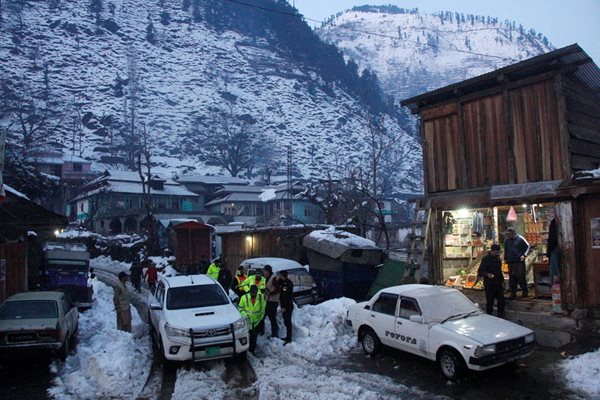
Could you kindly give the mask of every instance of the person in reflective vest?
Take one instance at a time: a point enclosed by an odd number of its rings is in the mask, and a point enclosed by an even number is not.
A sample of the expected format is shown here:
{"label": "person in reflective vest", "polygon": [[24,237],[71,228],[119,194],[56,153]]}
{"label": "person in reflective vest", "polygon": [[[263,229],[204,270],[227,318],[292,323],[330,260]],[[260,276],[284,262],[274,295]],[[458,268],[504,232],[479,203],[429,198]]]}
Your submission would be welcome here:
{"label": "person in reflective vest", "polygon": [[208,268],[207,273],[207,275],[211,276],[213,279],[218,280],[219,274],[221,267],[221,262],[219,258],[218,258],[213,261]]}
{"label": "person in reflective vest", "polygon": [[244,267],[240,265],[235,276],[233,291],[240,297],[246,293],[245,287],[244,286],[244,282],[247,278],[247,277],[244,271]]}
{"label": "person in reflective vest", "polygon": [[244,291],[247,293],[252,285],[256,285],[260,291],[260,292],[264,294],[266,285],[266,281],[263,277],[262,272],[261,270],[257,270],[254,275],[249,276],[245,279],[244,284]]}
{"label": "person in reflective vest", "polygon": [[257,285],[251,285],[249,292],[241,297],[239,304],[239,310],[242,315],[243,316],[248,318],[250,329],[250,336],[249,351],[254,354],[256,347],[258,332],[258,328],[265,315],[266,302],[263,294],[259,292]]}

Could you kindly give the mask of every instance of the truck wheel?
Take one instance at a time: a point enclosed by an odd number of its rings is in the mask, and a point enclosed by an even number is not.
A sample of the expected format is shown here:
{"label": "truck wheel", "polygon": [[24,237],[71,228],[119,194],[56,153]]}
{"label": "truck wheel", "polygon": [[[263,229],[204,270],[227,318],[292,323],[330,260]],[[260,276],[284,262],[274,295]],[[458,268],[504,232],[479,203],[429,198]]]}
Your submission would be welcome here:
{"label": "truck wheel", "polygon": [[454,380],[460,378],[466,371],[466,366],[464,361],[460,354],[458,354],[455,350],[446,348],[441,351],[438,358],[438,364],[441,371],[447,379]]}
{"label": "truck wheel", "polygon": [[161,336],[157,336],[158,344],[158,349],[160,353],[160,358],[162,362],[163,365],[163,369],[168,372],[172,372],[176,370],[177,368],[177,363],[178,362],[167,359],[165,349],[162,340]]}
{"label": "truck wheel", "polygon": [[377,353],[380,349],[381,343],[379,339],[373,330],[369,328],[363,333],[362,341],[362,345],[364,352],[368,355],[373,355]]}

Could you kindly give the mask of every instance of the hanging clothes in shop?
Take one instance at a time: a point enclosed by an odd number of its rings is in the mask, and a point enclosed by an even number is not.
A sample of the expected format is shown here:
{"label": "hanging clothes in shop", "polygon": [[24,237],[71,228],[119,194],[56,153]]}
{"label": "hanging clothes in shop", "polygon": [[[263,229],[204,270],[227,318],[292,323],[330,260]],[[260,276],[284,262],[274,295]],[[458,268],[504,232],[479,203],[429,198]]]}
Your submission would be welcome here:
{"label": "hanging clothes in shop", "polygon": [[452,234],[453,232],[453,227],[455,223],[455,220],[451,212],[447,212],[445,214],[444,212],[443,223],[444,232],[447,234]]}
{"label": "hanging clothes in shop", "polygon": [[484,221],[483,223],[484,216],[482,212],[476,211],[473,214],[472,226],[472,230],[473,234],[481,236],[484,231]]}

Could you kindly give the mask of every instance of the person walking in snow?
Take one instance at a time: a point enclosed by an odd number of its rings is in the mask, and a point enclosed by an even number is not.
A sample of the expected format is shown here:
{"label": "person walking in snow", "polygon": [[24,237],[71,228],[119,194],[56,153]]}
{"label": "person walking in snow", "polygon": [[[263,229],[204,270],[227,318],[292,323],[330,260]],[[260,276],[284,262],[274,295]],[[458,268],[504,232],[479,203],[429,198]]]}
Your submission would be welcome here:
{"label": "person walking in snow", "polygon": [[118,275],[119,282],[117,284],[114,288],[114,292],[113,301],[115,308],[117,320],[117,329],[127,332],[131,332],[131,323],[132,319],[129,294],[126,285],[129,276],[122,270]]}
{"label": "person walking in snow", "polygon": [[153,260],[148,260],[147,264],[147,268],[143,276],[146,281],[147,281],[149,288],[151,292],[155,292],[154,291],[156,287],[156,283],[158,279],[158,274],[157,276],[158,271],[156,265]]}
{"label": "person walking in snow", "polygon": [[279,285],[280,289],[279,300],[283,317],[284,325],[286,328],[286,336],[284,339],[284,344],[289,344],[292,340],[292,315],[294,307],[293,296],[293,283],[288,278],[288,273],[285,269],[279,272],[280,278]]}
{"label": "person walking in snow", "polygon": [[248,293],[241,297],[239,304],[239,310],[242,315],[243,316],[248,318],[250,338],[249,351],[254,354],[256,348],[259,324],[260,324],[264,317],[266,305],[265,299],[263,294],[259,292],[257,285],[252,285]]}
{"label": "person walking in snow", "polygon": [[134,287],[136,291],[141,292],[141,283],[142,277],[143,267],[141,263],[137,261],[134,261],[130,269],[130,276],[131,282]]}
{"label": "person walking in snow", "polygon": [[269,319],[271,327],[271,334],[270,338],[279,338],[279,329],[277,321],[277,311],[279,304],[279,297],[280,289],[279,280],[273,273],[271,265],[265,265],[263,272],[266,282],[265,290],[267,295],[266,312],[266,317]]}

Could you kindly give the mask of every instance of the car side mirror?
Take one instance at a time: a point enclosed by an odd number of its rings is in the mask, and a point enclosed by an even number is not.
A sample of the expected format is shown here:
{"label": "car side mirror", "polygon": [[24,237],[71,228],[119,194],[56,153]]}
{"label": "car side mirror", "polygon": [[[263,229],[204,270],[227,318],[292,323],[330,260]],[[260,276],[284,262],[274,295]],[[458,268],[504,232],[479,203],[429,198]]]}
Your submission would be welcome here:
{"label": "car side mirror", "polygon": [[411,315],[409,319],[412,322],[419,323],[423,324],[424,323],[424,319],[422,315]]}
{"label": "car side mirror", "polygon": [[150,310],[162,310],[162,306],[159,303],[155,302],[151,302],[149,306]]}
{"label": "car side mirror", "polygon": [[371,309],[370,305],[365,305],[364,309],[369,310]]}

